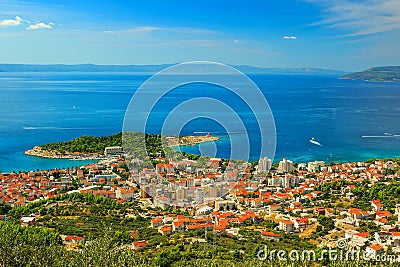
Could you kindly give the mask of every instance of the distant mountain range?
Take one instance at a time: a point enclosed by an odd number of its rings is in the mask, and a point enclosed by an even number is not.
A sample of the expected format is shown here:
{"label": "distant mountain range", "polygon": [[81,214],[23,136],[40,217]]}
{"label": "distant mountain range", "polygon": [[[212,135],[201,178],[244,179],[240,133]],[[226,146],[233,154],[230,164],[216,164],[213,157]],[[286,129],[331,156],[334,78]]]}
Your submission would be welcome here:
{"label": "distant mountain range", "polygon": [[170,66],[173,64],[153,65],[105,65],[83,64],[70,65],[62,64],[52,64],[48,65],[30,64],[0,64],[0,72],[147,72],[152,73],[160,71],[165,68]]}
{"label": "distant mountain range", "polygon": [[340,78],[342,79],[360,80],[371,81],[383,81],[400,82],[400,66],[383,66],[381,67],[374,67],[360,72],[350,73]]}
{"label": "distant mountain range", "polygon": [[[58,64],[48,65],[26,64],[0,64],[0,72],[124,72],[147,73],[155,73],[162,70],[167,67],[174,65],[175,64],[149,65],[105,65],[83,64],[72,65]],[[347,72],[337,70],[313,68],[264,68],[242,65],[238,66],[231,66],[247,74],[330,74],[343,75]]]}
{"label": "distant mountain range", "polygon": [[346,73],[348,73],[343,71],[330,69],[312,68],[298,67],[300,68],[264,68],[242,65],[238,65],[240,66],[231,66],[245,73],[252,74],[303,74],[335,74],[342,75]]}

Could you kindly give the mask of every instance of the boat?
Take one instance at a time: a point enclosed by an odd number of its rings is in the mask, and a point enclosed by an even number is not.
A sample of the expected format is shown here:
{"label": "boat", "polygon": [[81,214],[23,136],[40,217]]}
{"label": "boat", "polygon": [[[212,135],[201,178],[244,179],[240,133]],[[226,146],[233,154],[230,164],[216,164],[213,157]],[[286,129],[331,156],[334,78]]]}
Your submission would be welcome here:
{"label": "boat", "polygon": [[322,144],[320,142],[316,141],[314,137],[312,137],[309,141],[313,144],[320,146],[322,146]]}

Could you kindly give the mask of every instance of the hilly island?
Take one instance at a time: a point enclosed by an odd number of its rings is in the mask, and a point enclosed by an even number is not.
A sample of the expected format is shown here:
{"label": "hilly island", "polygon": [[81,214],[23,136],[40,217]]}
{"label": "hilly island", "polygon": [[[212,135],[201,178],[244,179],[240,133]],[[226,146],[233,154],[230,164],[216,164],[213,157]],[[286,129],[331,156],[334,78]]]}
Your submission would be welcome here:
{"label": "hilly island", "polygon": [[400,66],[382,66],[380,67],[373,67],[363,71],[359,72],[351,73],[341,77],[341,79],[358,80],[372,81],[377,82],[399,82],[400,80]]}

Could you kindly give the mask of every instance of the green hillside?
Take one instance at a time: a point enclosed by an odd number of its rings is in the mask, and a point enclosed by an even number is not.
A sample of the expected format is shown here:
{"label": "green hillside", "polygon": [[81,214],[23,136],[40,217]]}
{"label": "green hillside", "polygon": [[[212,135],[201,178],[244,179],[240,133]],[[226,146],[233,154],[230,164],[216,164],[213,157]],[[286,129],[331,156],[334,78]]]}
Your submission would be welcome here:
{"label": "green hillside", "polygon": [[342,77],[340,79],[359,80],[371,81],[380,82],[399,82],[400,80],[400,66],[385,66],[383,67],[376,67],[370,68],[364,71],[352,73],[346,75]]}

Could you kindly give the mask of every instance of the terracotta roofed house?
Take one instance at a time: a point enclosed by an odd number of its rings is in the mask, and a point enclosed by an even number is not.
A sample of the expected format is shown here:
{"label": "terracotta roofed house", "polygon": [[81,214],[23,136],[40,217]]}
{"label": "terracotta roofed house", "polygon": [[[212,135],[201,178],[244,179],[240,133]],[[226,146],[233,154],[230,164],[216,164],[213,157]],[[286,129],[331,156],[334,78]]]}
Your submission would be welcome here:
{"label": "terracotta roofed house", "polygon": [[163,225],[163,218],[161,217],[159,217],[151,220],[151,224],[152,228],[157,228]]}
{"label": "terracotta roofed house", "polygon": [[136,251],[143,249],[147,244],[146,240],[142,240],[140,241],[136,241],[132,243],[132,249]]}
{"label": "terracotta roofed house", "polygon": [[78,236],[66,236],[65,238],[65,242],[76,243],[83,243],[85,242],[85,238]]}
{"label": "terracotta roofed house", "polygon": [[366,248],[365,253],[368,258],[372,258],[372,259],[377,257],[377,255],[384,253],[384,251],[383,247],[378,244],[372,244]]}
{"label": "terracotta roofed house", "polygon": [[281,237],[280,234],[275,233],[266,231],[262,231],[261,233],[261,237],[266,240],[277,241],[279,241]]}
{"label": "terracotta roofed house", "polygon": [[174,221],[172,224],[172,228],[173,232],[183,232],[185,230],[185,226],[183,222],[184,221]]}
{"label": "terracotta roofed house", "polygon": [[291,233],[294,232],[294,223],[292,221],[288,220],[284,220],[279,223],[279,229],[287,233]]}
{"label": "terracotta roofed house", "polygon": [[161,226],[158,230],[158,232],[162,234],[162,235],[166,235],[171,233],[172,231],[172,225],[165,225]]}

